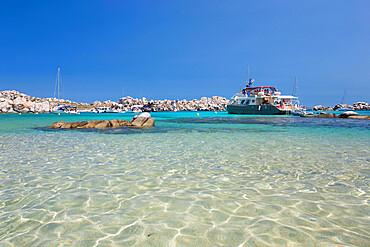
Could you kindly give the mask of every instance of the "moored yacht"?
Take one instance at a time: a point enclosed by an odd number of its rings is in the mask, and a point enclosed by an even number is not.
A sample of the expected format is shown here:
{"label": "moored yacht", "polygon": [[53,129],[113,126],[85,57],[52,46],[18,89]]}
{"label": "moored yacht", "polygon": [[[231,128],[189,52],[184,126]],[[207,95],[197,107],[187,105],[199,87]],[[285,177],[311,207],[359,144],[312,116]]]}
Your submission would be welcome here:
{"label": "moored yacht", "polygon": [[[273,86],[261,86],[253,87],[251,86],[254,79],[249,79],[249,83],[247,83],[246,87],[239,92],[234,95],[225,107],[229,114],[237,114],[260,115],[279,115],[292,114],[292,111],[296,110],[301,109],[299,104],[298,97],[290,95],[283,95]],[[248,67],[247,74],[247,78],[249,78],[249,65]]]}
{"label": "moored yacht", "polygon": [[250,87],[248,86],[240,92],[234,95],[226,106],[226,108],[229,114],[238,114],[261,115],[278,115],[291,114],[292,110],[298,108],[298,98],[293,96],[287,95],[281,95],[274,86],[268,86]]}

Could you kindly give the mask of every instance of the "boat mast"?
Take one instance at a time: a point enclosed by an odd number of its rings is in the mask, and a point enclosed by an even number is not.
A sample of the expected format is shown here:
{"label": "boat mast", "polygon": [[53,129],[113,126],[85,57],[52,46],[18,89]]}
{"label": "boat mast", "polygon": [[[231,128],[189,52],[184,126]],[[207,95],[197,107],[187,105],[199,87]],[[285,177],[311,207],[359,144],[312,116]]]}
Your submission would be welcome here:
{"label": "boat mast", "polygon": [[297,77],[295,77],[294,88],[293,86],[292,96],[298,97],[298,93],[299,95],[298,90],[298,84]]}
{"label": "boat mast", "polygon": [[57,93],[58,99],[58,103],[59,103],[60,89],[59,91],[60,83],[60,77],[59,79],[60,75],[60,68],[58,65],[57,79],[57,83],[58,81],[57,86],[58,86],[57,91],[58,89]]}
{"label": "boat mast", "polygon": [[56,95],[59,103],[60,89],[59,91],[60,77],[60,68],[58,65],[57,75],[55,84],[54,93],[53,100],[53,104],[55,103]]}
{"label": "boat mast", "polygon": [[341,100],[341,103],[342,105],[345,104],[346,100],[346,91],[348,90],[345,90]]}

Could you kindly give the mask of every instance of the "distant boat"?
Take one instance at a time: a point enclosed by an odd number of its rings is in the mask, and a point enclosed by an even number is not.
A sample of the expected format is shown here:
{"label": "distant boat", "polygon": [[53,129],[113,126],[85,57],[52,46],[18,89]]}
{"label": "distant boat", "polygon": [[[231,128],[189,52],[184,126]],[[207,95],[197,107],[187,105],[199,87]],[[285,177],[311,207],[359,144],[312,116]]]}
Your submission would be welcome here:
{"label": "distant boat", "polygon": [[298,98],[299,94],[298,89],[298,81],[296,76],[292,92],[292,96],[297,97],[295,108],[296,109],[292,109],[291,114],[294,115],[298,116],[303,115],[309,115],[306,110],[305,107],[301,106],[299,101]]}
{"label": "distant boat", "polygon": [[98,113],[116,113],[114,110],[108,107],[97,107],[91,112]]}
{"label": "distant boat", "polygon": [[80,114],[77,109],[78,108],[73,106],[67,105],[61,105],[59,104],[60,88],[60,68],[58,65],[58,68],[56,82],[54,93],[54,99],[56,98],[56,94],[57,94],[58,104],[57,106],[53,108],[52,113],[57,114]]}
{"label": "distant boat", "polygon": [[130,111],[127,112],[131,113],[139,113],[143,112],[142,110],[143,106],[141,105],[133,105],[132,107],[131,105]]}
{"label": "distant boat", "polygon": [[[346,105],[346,91],[348,90],[344,90],[344,91],[341,101],[340,105],[343,106],[341,105]],[[348,107],[341,107],[336,110],[341,111],[351,111],[354,110]]]}
{"label": "distant boat", "polygon": [[52,113],[57,114],[80,114],[77,109],[77,107],[66,105],[58,105],[52,112]]}

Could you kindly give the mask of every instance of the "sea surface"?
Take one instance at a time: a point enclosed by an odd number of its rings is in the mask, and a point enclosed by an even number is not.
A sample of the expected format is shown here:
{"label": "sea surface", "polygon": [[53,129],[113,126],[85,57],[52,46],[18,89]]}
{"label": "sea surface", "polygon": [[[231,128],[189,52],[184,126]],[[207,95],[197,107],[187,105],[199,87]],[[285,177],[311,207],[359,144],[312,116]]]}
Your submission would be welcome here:
{"label": "sea surface", "polygon": [[361,119],[303,118],[291,116],[231,116],[224,112],[193,112],[162,112],[152,114],[156,120],[156,127],[144,129],[119,128],[107,130],[53,130],[48,127],[55,121],[74,121],[104,119],[131,119],[134,114],[87,114],[73,115],[33,114],[0,114],[0,246],[326,246],[370,246],[370,208],[369,204],[370,172],[370,121]]}

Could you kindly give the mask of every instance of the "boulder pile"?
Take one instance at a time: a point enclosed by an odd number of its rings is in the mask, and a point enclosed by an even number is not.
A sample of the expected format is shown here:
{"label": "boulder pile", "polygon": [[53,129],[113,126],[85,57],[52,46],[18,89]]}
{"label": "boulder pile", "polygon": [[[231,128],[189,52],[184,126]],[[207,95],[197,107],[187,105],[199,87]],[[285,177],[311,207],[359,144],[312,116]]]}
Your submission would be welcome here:
{"label": "boulder pile", "polygon": [[369,104],[365,102],[358,102],[356,103],[355,103],[351,106],[353,106],[353,110],[370,110],[370,104]]}
{"label": "boulder pile", "polygon": [[127,120],[118,119],[110,120],[99,120],[85,121],[75,122],[67,123],[69,122],[60,121],[53,123],[49,128],[58,129],[91,129],[89,128],[96,129],[105,129],[121,127],[125,126],[128,127],[155,127],[155,119],[151,117],[150,113],[143,113],[138,116],[136,116],[128,122]]}
{"label": "boulder pile", "polygon": [[141,109],[148,111],[171,111],[175,110],[182,111],[215,111],[226,110],[223,106],[229,102],[226,98],[218,96],[214,96],[210,98],[203,97],[199,100],[195,99],[189,101],[185,99],[181,100],[148,100],[144,97],[140,99],[129,97],[131,96],[123,97],[117,102],[109,100],[103,101],[96,101],[90,104],[88,103],[80,103],[62,99],[48,98],[42,98],[32,97],[14,90],[0,91],[0,113],[40,113],[51,112],[53,106],[58,105],[56,104],[75,106],[88,111],[97,107],[108,107],[112,109],[119,109],[130,110],[132,106],[136,106]]}
{"label": "boulder pile", "polygon": [[342,109],[362,110],[370,110],[370,104],[369,104],[365,102],[357,102],[352,105],[342,104],[338,104],[333,107],[325,107],[321,105],[318,105],[316,106],[311,110],[316,111],[336,111]]}
{"label": "boulder pile", "polygon": [[214,96],[210,98],[203,97],[199,100],[195,99],[189,101],[185,99],[181,100],[170,100],[166,99],[162,100],[148,100],[144,97],[141,99],[135,99],[129,96],[122,98],[120,98],[118,104],[114,105],[115,107],[124,108],[129,108],[133,106],[138,106],[144,108],[148,108],[152,109],[156,111],[171,111],[175,110],[182,111],[216,111],[225,110],[224,105],[228,103],[228,101],[226,98],[218,96]]}
{"label": "boulder pile", "polygon": [[46,99],[31,97],[27,95],[14,90],[9,90],[0,92],[0,113],[16,113],[39,112],[50,112],[51,108],[50,107],[50,102]]}

